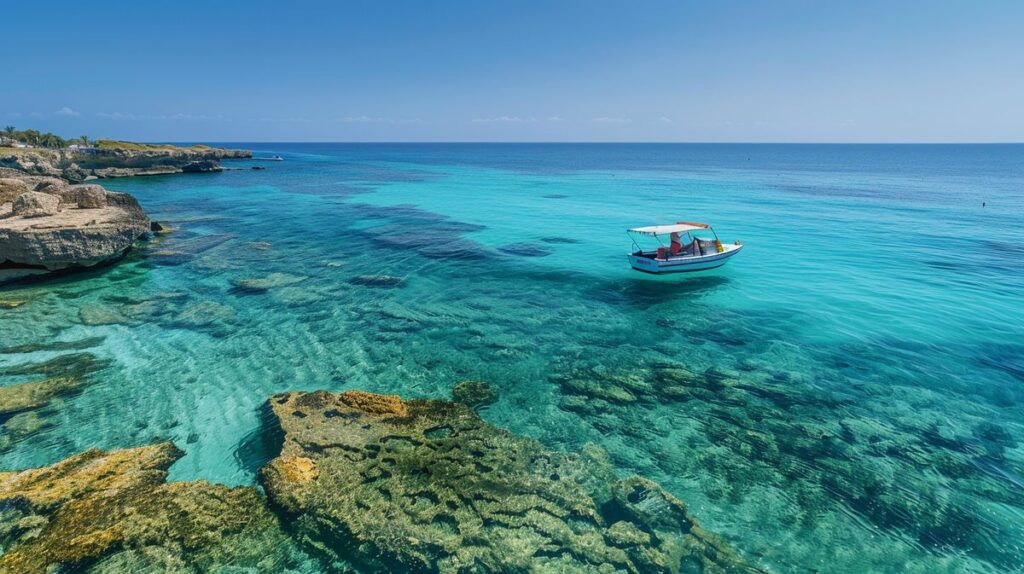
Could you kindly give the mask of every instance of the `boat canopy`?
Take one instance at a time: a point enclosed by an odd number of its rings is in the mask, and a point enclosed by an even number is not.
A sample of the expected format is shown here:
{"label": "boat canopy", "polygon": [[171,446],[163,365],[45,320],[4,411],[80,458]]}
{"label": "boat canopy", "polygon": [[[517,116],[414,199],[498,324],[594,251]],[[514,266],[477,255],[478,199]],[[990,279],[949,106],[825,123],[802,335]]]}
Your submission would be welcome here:
{"label": "boat canopy", "polygon": [[649,226],[630,229],[627,232],[653,236],[668,235],[672,233],[684,233],[696,230],[702,230],[709,229],[709,225],[701,223],[685,222],[678,222],[675,224]]}

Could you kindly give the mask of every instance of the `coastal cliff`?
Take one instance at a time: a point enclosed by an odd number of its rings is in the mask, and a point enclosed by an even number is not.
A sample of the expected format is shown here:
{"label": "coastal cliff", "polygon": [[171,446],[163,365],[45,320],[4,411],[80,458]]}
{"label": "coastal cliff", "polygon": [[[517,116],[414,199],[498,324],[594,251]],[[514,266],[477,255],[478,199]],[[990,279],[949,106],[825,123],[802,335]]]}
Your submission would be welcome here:
{"label": "coastal cliff", "polygon": [[14,169],[29,175],[56,177],[75,183],[80,183],[91,177],[104,178],[196,172],[215,172],[221,170],[220,161],[226,159],[242,159],[252,157],[252,152],[247,150],[223,149],[200,145],[185,147],[102,140],[92,147],[51,149],[41,148],[0,148],[0,167]]}
{"label": "coastal cliff", "polygon": [[0,282],[30,275],[72,268],[82,268],[113,260],[124,254],[135,241],[150,232],[151,222],[135,198],[128,194],[111,192],[98,185],[70,185],[58,178],[29,176],[10,170],[2,170],[0,174]]}

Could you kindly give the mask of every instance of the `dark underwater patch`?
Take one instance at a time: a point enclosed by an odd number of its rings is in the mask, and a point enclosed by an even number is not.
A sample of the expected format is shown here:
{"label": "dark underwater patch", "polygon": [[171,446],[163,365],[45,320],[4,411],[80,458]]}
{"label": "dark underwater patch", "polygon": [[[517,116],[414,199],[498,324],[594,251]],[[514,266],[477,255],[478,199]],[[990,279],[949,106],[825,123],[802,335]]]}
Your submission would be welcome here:
{"label": "dark underwater patch", "polygon": [[499,247],[498,251],[507,254],[522,257],[544,257],[553,253],[548,249],[539,245],[527,242],[509,244]]}
{"label": "dark underwater patch", "polygon": [[104,336],[98,336],[72,341],[58,341],[47,343],[32,343],[7,347],[0,350],[0,354],[11,354],[30,353],[40,351],[59,351],[82,350],[92,348],[101,345],[106,337]]}

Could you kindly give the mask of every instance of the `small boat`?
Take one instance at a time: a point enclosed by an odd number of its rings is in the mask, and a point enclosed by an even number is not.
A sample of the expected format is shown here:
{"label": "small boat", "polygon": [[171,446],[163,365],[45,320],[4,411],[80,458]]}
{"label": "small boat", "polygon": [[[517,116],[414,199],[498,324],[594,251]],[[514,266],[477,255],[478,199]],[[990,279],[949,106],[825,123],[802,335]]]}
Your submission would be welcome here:
{"label": "small boat", "polygon": [[[725,244],[721,242],[713,228],[708,224],[688,222],[678,222],[674,224],[634,228],[627,231],[633,241],[634,251],[627,256],[634,270],[656,275],[707,270],[722,266],[744,246],[738,241],[732,244]],[[638,240],[648,240],[652,238],[658,243],[658,247],[645,250],[639,245]]]}
{"label": "small boat", "polygon": [[278,155],[267,157],[254,157],[251,159],[258,161],[285,161],[282,157]]}

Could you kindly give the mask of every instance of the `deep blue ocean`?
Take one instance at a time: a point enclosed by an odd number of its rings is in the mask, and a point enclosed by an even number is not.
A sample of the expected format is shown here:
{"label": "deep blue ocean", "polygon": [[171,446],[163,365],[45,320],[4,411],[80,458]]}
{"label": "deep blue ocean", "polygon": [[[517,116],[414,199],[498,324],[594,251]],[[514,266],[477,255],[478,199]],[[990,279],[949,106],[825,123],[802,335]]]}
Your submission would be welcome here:
{"label": "deep blue ocean", "polygon": [[[105,187],[134,194],[153,218],[178,230],[137,248],[119,265],[47,282],[0,288],[0,297],[28,299],[29,304],[0,312],[0,349],[30,343],[80,342],[65,349],[0,353],[0,386],[29,380],[18,365],[88,352],[97,358],[85,391],[59,402],[39,428],[0,445],[0,470],[45,465],[87,448],[129,447],[171,438],[188,454],[172,468],[171,478],[251,485],[266,454],[258,447],[259,408],[270,394],[290,389],[365,390],[445,399],[457,380],[482,379],[500,388],[501,400],[481,413],[491,423],[537,439],[552,449],[577,450],[590,441],[604,448],[621,474],[643,473],[685,501],[707,529],[725,536],[749,560],[775,572],[1024,572],[1024,145],[316,144],[236,144],[285,161],[228,161],[223,173],[106,180]],[[629,270],[627,228],[676,221],[708,221],[725,241],[742,240],[745,249],[719,270],[691,276],[652,277]],[[706,385],[659,394],[658,378],[679,370],[709,374]],[[239,288],[247,278],[261,280],[262,289]],[[374,283],[365,275],[399,278]]]}

